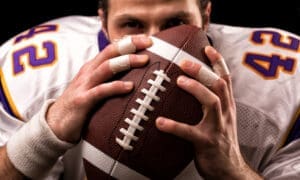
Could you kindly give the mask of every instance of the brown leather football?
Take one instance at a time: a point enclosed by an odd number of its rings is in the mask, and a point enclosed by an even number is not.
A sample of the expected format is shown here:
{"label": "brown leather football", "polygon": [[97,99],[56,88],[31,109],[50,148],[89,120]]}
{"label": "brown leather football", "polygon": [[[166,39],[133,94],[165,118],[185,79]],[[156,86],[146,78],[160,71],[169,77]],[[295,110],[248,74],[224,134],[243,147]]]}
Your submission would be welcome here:
{"label": "brown leather football", "polygon": [[150,59],[149,63],[145,67],[130,70],[115,78],[127,81],[133,81],[136,87],[131,93],[107,99],[96,110],[83,134],[83,156],[84,166],[88,179],[128,179],[132,180],[149,179],[173,179],[190,163],[193,158],[193,147],[191,143],[169,134],[159,131],[155,125],[155,121],[158,116],[164,116],[182,122],[190,124],[197,124],[202,118],[201,104],[191,95],[177,86],[176,81],[178,76],[184,74],[177,64],[182,60],[187,59],[202,63],[208,64],[208,60],[204,53],[204,47],[209,44],[206,34],[199,28],[188,25],[182,25],[162,31],[151,37],[153,41],[153,46],[137,53],[149,55]]}

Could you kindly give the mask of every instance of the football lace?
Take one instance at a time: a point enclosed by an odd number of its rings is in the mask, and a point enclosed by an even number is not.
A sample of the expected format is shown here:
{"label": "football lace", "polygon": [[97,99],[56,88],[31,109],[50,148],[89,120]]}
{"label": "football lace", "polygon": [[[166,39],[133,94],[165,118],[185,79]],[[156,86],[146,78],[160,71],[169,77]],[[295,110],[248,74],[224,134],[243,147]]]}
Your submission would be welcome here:
{"label": "football lace", "polygon": [[155,80],[150,79],[146,82],[152,86],[147,90],[145,88],[141,90],[141,92],[146,95],[145,96],[143,100],[139,98],[135,101],[140,105],[137,109],[131,109],[130,112],[134,114],[133,118],[132,119],[126,118],[124,121],[129,125],[127,129],[123,128],[120,129],[120,132],[124,135],[123,138],[124,139],[116,138],[116,142],[122,147],[126,150],[133,150],[133,146],[129,144],[132,142],[130,141],[136,141],[140,138],[134,135],[136,131],[136,130],[143,131],[144,128],[140,125],[141,120],[148,121],[149,117],[148,117],[144,114],[148,111],[153,111],[154,107],[150,105],[153,100],[156,101],[160,101],[160,97],[156,95],[158,91],[162,91],[162,92],[166,91],[166,88],[161,85],[165,81],[170,82],[171,80],[164,72],[164,70],[156,70],[152,73],[156,75],[156,76]]}

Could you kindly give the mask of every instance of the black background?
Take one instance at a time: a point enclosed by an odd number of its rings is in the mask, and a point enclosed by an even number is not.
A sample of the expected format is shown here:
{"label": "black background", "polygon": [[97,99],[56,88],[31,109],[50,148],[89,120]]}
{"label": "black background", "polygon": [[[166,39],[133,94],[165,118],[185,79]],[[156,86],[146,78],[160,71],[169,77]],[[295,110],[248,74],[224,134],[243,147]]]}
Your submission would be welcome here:
{"label": "black background", "polygon": [[[212,0],[213,4],[213,8],[211,20],[218,23],[233,25],[263,27],[261,26],[278,27],[293,32],[300,35],[300,6],[299,0],[271,1],[264,0]],[[97,15],[97,0],[47,0],[49,1],[41,0],[20,0],[19,2],[13,1],[7,1],[1,5],[0,12],[0,43],[2,43],[9,38],[18,33],[42,22],[58,17],[70,15]]]}

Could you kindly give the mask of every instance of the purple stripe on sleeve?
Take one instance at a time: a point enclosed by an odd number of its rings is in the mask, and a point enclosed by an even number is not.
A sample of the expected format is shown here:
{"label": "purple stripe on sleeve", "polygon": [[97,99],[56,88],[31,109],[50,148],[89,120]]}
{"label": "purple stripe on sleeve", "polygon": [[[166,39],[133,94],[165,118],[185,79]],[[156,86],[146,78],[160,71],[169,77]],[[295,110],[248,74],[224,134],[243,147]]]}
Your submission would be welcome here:
{"label": "purple stripe on sleeve", "polygon": [[13,113],[13,112],[9,105],[8,101],[6,97],[3,89],[2,84],[0,84],[0,101],[5,111],[11,115],[15,117],[16,117]]}

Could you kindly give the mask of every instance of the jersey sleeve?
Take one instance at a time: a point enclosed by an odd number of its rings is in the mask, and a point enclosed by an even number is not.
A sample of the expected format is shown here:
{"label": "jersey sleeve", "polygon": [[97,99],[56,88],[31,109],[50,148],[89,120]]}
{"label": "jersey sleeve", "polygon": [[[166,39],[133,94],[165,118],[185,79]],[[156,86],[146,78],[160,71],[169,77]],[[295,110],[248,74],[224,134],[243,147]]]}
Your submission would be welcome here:
{"label": "jersey sleeve", "polygon": [[43,103],[48,99],[58,97],[75,75],[83,64],[90,60],[99,52],[98,47],[98,40],[97,35],[101,28],[101,23],[97,17],[72,16],[68,16],[46,22],[31,28],[17,35],[9,40],[0,47],[0,100],[1,104],[0,111],[0,145],[4,143],[15,130],[25,122],[30,120],[39,110]]}
{"label": "jersey sleeve", "polygon": [[299,179],[300,175],[300,140],[295,140],[279,150],[276,154],[272,159],[269,164],[264,170],[263,172],[263,176],[267,179],[276,179],[280,180],[293,179]]}
{"label": "jersey sleeve", "polygon": [[223,56],[229,68],[231,74],[233,85],[233,91],[237,107],[238,134],[241,152],[251,168],[265,176],[268,179],[295,179],[299,178],[300,156],[299,121],[300,83],[300,69],[299,65],[300,57],[300,36],[280,29],[272,28],[259,28],[237,27],[218,24],[212,24],[208,32],[214,46]]}

